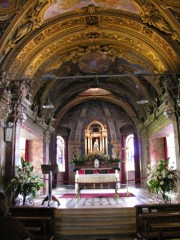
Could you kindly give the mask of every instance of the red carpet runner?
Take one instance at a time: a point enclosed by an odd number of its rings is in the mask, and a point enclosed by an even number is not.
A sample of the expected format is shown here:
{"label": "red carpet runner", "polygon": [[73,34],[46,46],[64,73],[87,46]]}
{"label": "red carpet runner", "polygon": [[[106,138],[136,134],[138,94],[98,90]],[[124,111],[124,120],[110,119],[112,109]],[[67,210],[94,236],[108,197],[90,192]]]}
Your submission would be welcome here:
{"label": "red carpet runner", "polygon": [[[82,193],[80,196],[82,197],[80,198],[104,198],[102,197],[107,198],[112,198],[114,197],[114,193],[84,193],[86,194]],[[131,193],[118,193],[119,195],[119,197],[133,197],[135,196]],[[62,194],[64,195],[60,196],[60,198],[75,198],[76,194]]]}

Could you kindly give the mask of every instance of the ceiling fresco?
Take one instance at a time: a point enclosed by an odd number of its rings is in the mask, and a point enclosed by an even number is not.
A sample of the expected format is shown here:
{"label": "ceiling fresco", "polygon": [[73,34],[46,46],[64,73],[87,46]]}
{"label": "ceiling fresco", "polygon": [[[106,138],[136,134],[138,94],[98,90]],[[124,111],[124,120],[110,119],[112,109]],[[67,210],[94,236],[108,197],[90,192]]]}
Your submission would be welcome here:
{"label": "ceiling fresco", "polygon": [[106,55],[102,53],[90,53],[92,54],[87,54],[81,57],[79,61],[79,68],[82,72],[87,73],[105,73],[109,70],[110,64],[110,60],[107,55]]}
{"label": "ceiling fresco", "polygon": [[93,5],[97,7],[101,7],[109,9],[114,9],[121,10],[134,13],[138,13],[138,10],[130,0],[55,0],[57,1],[53,4],[45,11],[44,16],[44,20],[46,20],[53,17],[58,15],[64,13],[71,11],[76,11],[79,9],[86,7],[90,5]]}

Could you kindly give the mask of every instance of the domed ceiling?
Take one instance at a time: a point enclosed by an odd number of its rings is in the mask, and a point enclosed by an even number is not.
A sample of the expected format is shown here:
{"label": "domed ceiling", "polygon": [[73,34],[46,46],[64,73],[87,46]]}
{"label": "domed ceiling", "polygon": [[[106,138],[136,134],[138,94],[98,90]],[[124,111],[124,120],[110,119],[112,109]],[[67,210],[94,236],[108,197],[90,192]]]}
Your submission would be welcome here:
{"label": "domed ceiling", "polygon": [[[178,1],[172,0],[89,0],[73,0],[5,1],[1,0],[0,5],[0,26],[2,30],[0,34],[0,44],[1,80],[2,84],[21,82],[25,80],[32,90],[32,103],[31,108],[35,116],[48,124],[51,118],[56,119],[53,127],[58,128],[64,121],[65,116],[76,106],[95,100],[115,105],[126,114],[126,120],[137,127],[149,119],[153,121],[152,115],[156,117],[162,104],[166,102],[167,90],[174,110],[177,115],[179,110],[177,106],[180,62],[179,40],[180,36],[180,5]],[[53,104],[54,109],[47,109],[41,108],[48,98]]]}

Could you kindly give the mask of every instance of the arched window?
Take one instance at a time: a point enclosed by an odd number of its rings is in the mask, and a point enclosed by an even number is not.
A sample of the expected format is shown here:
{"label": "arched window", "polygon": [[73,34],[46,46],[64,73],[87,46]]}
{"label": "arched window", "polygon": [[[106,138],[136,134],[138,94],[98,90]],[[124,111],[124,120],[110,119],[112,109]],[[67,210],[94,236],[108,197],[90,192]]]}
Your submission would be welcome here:
{"label": "arched window", "polygon": [[58,167],[59,165],[59,171],[61,172],[65,172],[65,143],[64,139],[60,136],[57,136],[57,156],[56,156]]}
{"label": "arched window", "polygon": [[127,135],[126,142],[126,146],[127,150],[126,151],[126,155],[128,170],[133,171],[135,169],[134,166],[134,135],[132,134],[128,136]]}
{"label": "arched window", "polygon": [[177,168],[176,163],[175,149],[174,134],[175,133],[172,133],[167,136],[166,137],[167,144],[167,148],[169,160],[169,167],[173,167],[173,169],[176,169]]}

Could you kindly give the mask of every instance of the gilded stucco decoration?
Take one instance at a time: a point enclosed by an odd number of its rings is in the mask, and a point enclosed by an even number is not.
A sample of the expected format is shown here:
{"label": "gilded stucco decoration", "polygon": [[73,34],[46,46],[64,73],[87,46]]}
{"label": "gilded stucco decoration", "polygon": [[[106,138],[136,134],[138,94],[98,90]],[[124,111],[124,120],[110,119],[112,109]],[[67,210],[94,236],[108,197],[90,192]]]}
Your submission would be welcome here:
{"label": "gilded stucco decoration", "polygon": [[176,8],[177,10],[179,3],[178,5],[177,0],[175,4],[175,1],[168,1],[168,6],[166,1],[161,0],[158,4],[157,1],[145,0],[131,0],[134,1],[139,9],[139,11],[140,15],[143,22],[144,23],[154,27],[161,31],[170,35],[173,40],[175,40],[179,41],[180,37],[179,33],[177,30],[173,29],[173,25],[169,18],[167,18],[167,16],[162,14],[161,8],[173,9],[173,10],[177,11]]}
{"label": "gilded stucco decoration", "polygon": [[[52,43],[50,46],[46,46],[46,48],[41,50],[41,53],[34,56],[34,61],[33,59],[26,70],[28,75],[32,76],[39,67],[44,62],[50,57],[54,55],[56,52],[61,50],[63,53],[63,48],[71,44],[76,42],[77,43],[81,40],[85,39],[87,38],[82,35],[84,34],[74,34],[74,35],[69,38],[69,37],[62,38],[59,42]],[[166,68],[160,59],[160,58],[157,54],[157,53],[152,50],[142,42],[140,42],[135,39],[124,37],[121,35],[120,43],[125,45],[126,46],[131,46],[131,48],[145,56],[153,63],[154,63],[159,72],[163,72],[167,69]],[[19,54],[19,55],[16,59],[16,60],[12,65],[10,71],[11,75],[13,75],[17,72],[21,72],[23,67],[19,65],[24,57],[29,55],[27,55],[24,51],[23,55]],[[72,60],[72,56],[75,63],[77,55],[82,53],[80,52],[79,54],[76,47],[72,52],[65,57],[64,56],[64,61],[68,61]],[[108,35],[105,31],[103,35],[105,39],[111,40],[114,38],[117,40],[117,35],[111,32]],[[122,52],[120,51],[113,51],[113,53],[112,50],[108,53],[111,54],[113,58],[119,54],[119,57],[122,57]],[[116,35],[115,38],[114,34]],[[126,58],[126,56],[123,57]]]}
{"label": "gilded stucco decoration", "polygon": [[[39,58],[38,53],[38,46],[46,45],[46,50],[49,57],[55,54],[55,50],[59,51],[63,49],[62,46],[66,47],[67,45],[72,46],[76,44],[80,46],[83,41],[98,39],[98,40],[103,38],[105,42],[114,40],[124,45],[132,48],[140,53],[156,64],[158,71],[163,72],[167,70],[166,64],[172,67],[170,63],[172,58],[178,62],[176,54],[173,49],[169,46],[167,42],[156,33],[146,26],[144,26],[137,18],[137,21],[129,19],[126,17],[113,16],[110,10],[106,11],[98,8],[95,12],[95,16],[90,14],[88,17],[80,16],[78,11],[70,20],[65,18],[68,18],[68,14],[66,15],[59,21],[43,30],[32,39],[18,54],[14,63],[12,63],[10,70],[12,76],[16,75],[17,70],[16,69],[19,65],[21,61],[25,56],[30,62],[36,48],[37,57],[35,61],[37,65],[36,69],[34,71],[43,63],[43,53]],[[37,12],[33,6],[28,13],[30,24],[26,21],[27,29],[22,23],[22,30],[9,41],[11,47],[16,45],[16,40],[26,35],[30,30],[33,24],[33,29],[37,28],[42,24],[39,16],[39,12],[42,6],[40,4]],[[157,53],[138,39],[146,40],[149,45],[149,39],[153,42],[154,50],[156,43],[158,47],[160,41],[160,48]],[[162,63],[160,55],[166,55],[169,60],[165,63]],[[73,31],[78,27],[78,31],[83,31],[77,34]],[[8,43],[4,54],[8,53],[9,49]],[[32,68],[33,62],[29,68],[31,70],[31,74],[33,74]],[[111,27],[113,24],[114,31],[110,31]],[[99,14],[106,12],[107,16]],[[101,25],[101,30],[97,27]],[[48,44],[53,41],[56,43]],[[136,37],[131,35],[135,34],[136,32]],[[58,42],[57,38],[61,38]],[[65,37],[67,31],[68,35]],[[70,34],[72,28],[72,33]]]}
{"label": "gilded stucco decoration", "polygon": [[41,1],[38,1],[34,6],[30,8],[26,15],[25,14],[21,20],[20,20],[18,25],[13,34],[6,43],[6,44],[3,50],[3,55],[6,55],[11,49],[15,47],[18,42],[30,32],[40,27],[42,22],[42,20],[39,15],[40,12],[44,5],[45,4]]}
{"label": "gilded stucco decoration", "polygon": [[180,13],[180,2],[176,0],[160,0],[161,4],[159,5],[164,9],[169,9],[174,11],[178,13]]}
{"label": "gilded stucco decoration", "polygon": [[101,16],[100,18],[100,22],[103,24],[108,25],[113,24],[111,25],[121,26],[126,29],[131,29],[131,30],[140,32],[142,28],[142,24],[126,18],[121,17],[107,16]]}
{"label": "gilded stucco decoration", "polygon": [[[104,38],[104,41],[110,41],[114,40],[125,46],[129,47],[129,46],[143,55],[148,57],[151,61],[156,63],[158,71],[162,72],[166,70],[165,64],[161,62],[160,57],[146,46],[145,43],[141,42],[135,38],[131,38],[126,36],[127,34],[114,31],[102,31],[98,30],[99,38]],[[30,56],[29,54],[34,54],[30,52],[36,48],[38,49],[38,45],[43,44],[53,39],[53,32],[56,39],[57,37],[57,31],[55,31],[61,27],[64,23],[60,23],[47,29],[40,33],[24,47],[18,55],[15,60],[11,67],[10,71],[12,76],[15,75],[18,70],[18,66],[25,57]],[[88,30],[83,32],[65,37],[62,36],[60,42],[55,42],[48,46],[46,45],[45,53],[41,52],[40,56],[37,55],[35,62],[31,64],[31,69],[33,69],[32,65],[36,65],[35,72],[38,67],[48,57],[46,56],[51,56],[57,51],[68,45],[76,44],[80,44],[80,41],[87,40],[87,36],[89,39],[89,34]],[[175,61],[177,60],[176,55],[170,46],[162,38],[158,37],[156,42],[154,37],[158,35],[154,33],[152,39],[154,42],[151,44],[159,43],[159,39],[161,39],[161,43],[162,49],[161,48],[162,55],[168,52],[164,52],[164,48],[168,51],[169,57],[167,54],[167,59],[172,56]],[[83,22],[83,19],[76,21],[77,17],[74,23],[79,24]],[[60,33],[64,35],[65,27]],[[139,28],[140,32],[143,31],[143,28]],[[64,24],[67,26],[70,24]],[[32,72],[30,75],[34,73]],[[143,42],[143,35],[142,40]]]}

